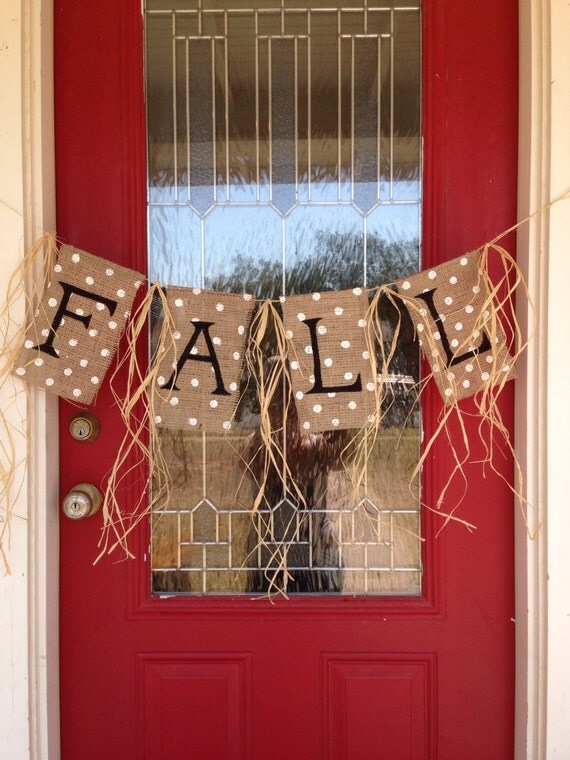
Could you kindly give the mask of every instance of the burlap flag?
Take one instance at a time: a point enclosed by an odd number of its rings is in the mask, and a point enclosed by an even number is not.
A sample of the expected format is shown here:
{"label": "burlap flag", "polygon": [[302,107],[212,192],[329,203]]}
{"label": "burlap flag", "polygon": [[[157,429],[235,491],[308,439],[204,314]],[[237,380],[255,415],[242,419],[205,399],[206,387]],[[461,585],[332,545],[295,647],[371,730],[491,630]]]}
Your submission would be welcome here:
{"label": "burlap flag", "polygon": [[282,299],[286,335],[290,342],[290,357],[291,381],[301,429],[305,432],[360,428],[369,422],[375,408],[375,385],[374,358],[370,354],[366,318],[368,303],[368,293],[359,287],[354,290],[311,294]]}
{"label": "burlap flag", "polygon": [[508,349],[504,332],[486,285],[486,279],[480,267],[480,256],[477,250],[453,260],[394,283],[404,299],[417,333],[422,349],[432,368],[435,380],[444,400],[449,403],[474,394],[484,388],[511,378],[514,374],[513,361]]}
{"label": "burlap flag", "polygon": [[230,430],[239,394],[239,388],[242,371],[247,330],[255,302],[252,296],[221,293],[187,288],[173,287],[167,289],[167,302],[172,320],[172,338],[158,349],[158,372],[154,403],[155,421],[157,425],[175,429],[201,429],[212,432],[224,432]]}
{"label": "burlap flag", "polygon": [[92,403],[111,362],[130,312],[136,291],[145,279],[141,274],[65,244],[60,251],[49,283],[38,309],[33,323],[26,333],[25,342],[14,363],[14,373],[31,383],[71,400],[86,404]]}

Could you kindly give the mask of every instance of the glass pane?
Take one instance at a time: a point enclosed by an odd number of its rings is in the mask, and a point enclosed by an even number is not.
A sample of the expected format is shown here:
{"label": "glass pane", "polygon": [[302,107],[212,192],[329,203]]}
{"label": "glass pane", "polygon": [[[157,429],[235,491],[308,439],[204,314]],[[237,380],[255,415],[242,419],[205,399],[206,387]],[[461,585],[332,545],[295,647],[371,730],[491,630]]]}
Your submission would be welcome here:
{"label": "glass pane", "polygon": [[[366,0],[311,2],[242,2],[146,0],[146,69],[148,144],[149,272],[160,283],[240,293],[252,292],[261,300],[286,295],[381,285],[420,269],[421,204],[420,11],[411,1],[369,9]],[[260,508],[253,509],[261,460],[260,407],[244,372],[241,398],[231,432],[224,436],[189,430],[161,430],[161,440],[174,485],[169,503],[152,516],[152,588],[155,593],[254,593],[282,587],[287,593],[416,594],[421,591],[421,531],[419,482],[410,482],[419,458],[421,419],[416,397],[420,355],[410,322],[389,303],[381,304],[383,338],[388,346],[398,329],[400,339],[388,370],[391,392],[386,400],[382,430],[369,452],[365,479],[356,490],[340,456],[355,431],[332,431],[311,436],[300,434],[293,412],[285,429],[289,474],[303,498],[285,492],[279,474],[270,472]],[[287,389],[269,412],[279,417]],[[265,350],[269,357],[276,351],[269,337]]]}

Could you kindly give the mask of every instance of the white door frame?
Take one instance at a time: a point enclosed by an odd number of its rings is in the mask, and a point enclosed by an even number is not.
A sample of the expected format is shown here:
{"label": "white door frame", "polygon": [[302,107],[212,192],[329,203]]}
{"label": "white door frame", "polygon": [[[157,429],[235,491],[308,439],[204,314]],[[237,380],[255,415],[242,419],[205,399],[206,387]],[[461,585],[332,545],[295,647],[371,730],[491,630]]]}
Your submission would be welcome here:
{"label": "white door frame", "polygon": [[[538,538],[529,542],[522,521],[518,519],[516,542],[517,613],[516,758],[570,757],[570,658],[567,643],[570,639],[568,538],[570,534],[570,511],[566,504],[570,490],[570,409],[566,379],[570,373],[568,353],[563,351],[569,337],[559,309],[569,300],[566,275],[570,280],[570,201],[557,204],[518,231],[518,256],[527,276],[537,319],[534,339],[518,372],[516,441],[533,507],[532,524],[543,523]],[[0,693],[0,755],[58,760],[59,752],[57,600],[58,596],[57,474],[57,404],[40,391],[31,397],[32,459],[16,509],[11,548],[12,575],[0,579],[1,616],[11,624],[0,628],[0,671],[9,676]],[[53,54],[53,0],[3,0],[0,9],[0,162],[0,284],[5,282],[21,254],[43,230],[54,230],[53,82],[51,77]],[[570,152],[567,145],[570,120],[570,70],[567,64],[567,41],[570,36],[570,8],[565,0],[520,0],[520,99],[519,218],[523,218],[570,187]],[[521,306],[521,320],[531,321]]]}

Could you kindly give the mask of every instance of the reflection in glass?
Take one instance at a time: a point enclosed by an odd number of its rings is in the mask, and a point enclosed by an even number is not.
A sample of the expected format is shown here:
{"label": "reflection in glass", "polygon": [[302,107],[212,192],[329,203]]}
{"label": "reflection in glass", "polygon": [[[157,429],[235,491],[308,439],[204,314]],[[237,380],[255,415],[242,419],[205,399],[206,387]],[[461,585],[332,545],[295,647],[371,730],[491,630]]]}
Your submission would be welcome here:
{"label": "reflection in glass", "polygon": [[[146,23],[149,239],[150,277],[163,283],[233,292],[250,292],[261,298],[386,284],[420,268],[420,14],[417,5],[407,1],[374,9],[359,0],[343,3],[252,3],[249,11],[239,2],[197,4],[178,0],[147,0]],[[382,304],[383,337],[389,343],[397,328],[401,335],[389,372],[392,387],[380,436],[370,453],[366,479],[356,493],[347,476],[344,450],[352,434],[340,431],[310,436],[299,433],[293,404],[283,436],[287,446],[290,477],[297,486],[284,495],[280,474],[270,473],[264,500],[253,514],[252,505],[260,475],[259,404],[244,375],[242,396],[230,434],[222,436],[186,431],[161,431],[174,487],[167,509],[153,515],[152,546],[153,588],[155,592],[230,593],[267,591],[273,582],[290,592],[419,593],[421,586],[419,484],[409,482],[418,460],[421,419],[415,401],[420,362],[411,324],[388,304]],[[278,419],[289,393],[286,387],[271,411]],[[275,350],[270,336],[264,350],[269,367]],[[278,567],[286,553],[287,573]]]}

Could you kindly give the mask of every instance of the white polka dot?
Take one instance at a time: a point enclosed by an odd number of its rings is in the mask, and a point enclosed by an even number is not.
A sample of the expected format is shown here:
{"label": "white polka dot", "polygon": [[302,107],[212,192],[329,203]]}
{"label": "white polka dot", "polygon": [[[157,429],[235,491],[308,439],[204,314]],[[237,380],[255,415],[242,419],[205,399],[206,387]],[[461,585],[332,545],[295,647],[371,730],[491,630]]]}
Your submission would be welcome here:
{"label": "white polka dot", "polygon": [[307,430],[310,429],[310,422],[306,421],[303,424],[303,428]]}
{"label": "white polka dot", "polygon": [[95,385],[99,384],[100,380],[99,377],[95,376],[92,376],[91,379],[91,383]]}
{"label": "white polka dot", "polygon": [[60,264],[56,264],[54,267],[54,272],[59,273],[62,271],[62,268]]}
{"label": "white polka dot", "polygon": [[335,315],[340,316],[342,315],[344,310],[342,307],[338,306],[336,308],[335,306],[334,313]]}
{"label": "white polka dot", "polygon": [[316,383],[315,382],[315,376],[312,374],[310,374],[308,378],[308,381],[312,384]]}
{"label": "white polka dot", "polygon": [[134,283],[134,288],[138,290],[142,284],[142,281],[140,280],[136,280]]}
{"label": "white polka dot", "polygon": [[252,295],[250,294],[243,294],[243,299],[247,302],[251,301],[252,299]]}
{"label": "white polka dot", "polygon": [[354,295],[359,296],[362,294],[362,290],[360,287],[356,287],[352,291]]}
{"label": "white polka dot", "polygon": [[431,281],[437,277],[437,272],[433,270],[432,270],[428,272],[428,276]]}
{"label": "white polka dot", "polygon": [[26,340],[24,344],[25,348],[30,349],[34,347],[34,341],[30,340]]}
{"label": "white polka dot", "polygon": [[494,360],[492,355],[488,355],[486,358],[486,362],[489,364],[492,364]]}
{"label": "white polka dot", "polygon": [[322,406],[319,404],[315,404],[313,407],[313,411],[318,414],[322,412]]}
{"label": "white polka dot", "polygon": [[213,336],[213,341],[212,341],[214,345],[221,345],[222,343],[222,341],[220,337],[216,336],[214,338]]}
{"label": "white polka dot", "polygon": [[56,307],[58,303],[56,298],[50,298],[48,301],[48,305],[53,308],[54,307]]}
{"label": "white polka dot", "polygon": [[449,306],[453,304],[453,299],[450,297],[448,296],[444,298],[444,303],[448,306]]}
{"label": "white polka dot", "polygon": [[174,305],[179,308],[183,306],[183,299],[178,298],[174,300]]}
{"label": "white polka dot", "polygon": [[315,301],[319,301],[321,298],[321,294],[317,292],[316,292],[312,294],[312,299]]}
{"label": "white polka dot", "polygon": [[224,421],[222,424],[223,429],[225,430],[229,430],[231,427],[231,422],[229,421]]}
{"label": "white polka dot", "polygon": [[[75,314],[79,316],[83,316],[84,314],[84,310],[80,308],[78,308],[75,310]],[[63,319],[62,322],[63,324]]]}
{"label": "white polka dot", "polygon": [[357,406],[356,402],[352,401],[351,400],[348,404],[348,408],[352,410],[356,409],[357,407]]}
{"label": "white polka dot", "polygon": [[47,379],[46,377],[45,384],[48,386],[53,386],[54,384],[54,379],[50,377],[48,377]]}
{"label": "white polka dot", "polygon": [[299,312],[297,315],[297,319],[300,321],[304,321],[306,317],[304,313],[303,312]]}
{"label": "white polka dot", "polygon": [[365,319],[359,319],[358,322],[358,327],[362,328],[366,327],[367,323]]}
{"label": "white polka dot", "polygon": [[229,387],[232,392],[235,392],[238,388],[237,383],[233,382],[231,383],[230,383]]}
{"label": "white polka dot", "polygon": [[369,351],[365,350],[362,355],[363,359],[368,360],[370,359],[370,355]]}
{"label": "white polka dot", "polygon": [[112,276],[114,275],[114,270],[111,268],[107,268],[105,271],[106,275],[111,277]]}
{"label": "white polka dot", "polygon": [[[191,350],[190,353],[193,355],[197,355],[198,353],[198,349],[195,345]],[[177,365],[173,364],[173,368],[174,367]]]}
{"label": "white polka dot", "polygon": [[317,331],[320,335],[324,335],[327,334],[327,328],[323,325],[319,325],[317,329]]}
{"label": "white polka dot", "polygon": [[331,420],[331,424],[335,427],[336,427],[340,424],[340,420],[338,418],[334,418]]}
{"label": "white polka dot", "polygon": [[76,253],[74,253],[71,257],[71,261],[74,263],[79,263],[80,259],[80,255]]}
{"label": "white polka dot", "polygon": [[162,417],[160,415],[156,415],[155,418],[155,422],[156,424],[160,424],[162,421]]}
{"label": "white polka dot", "polygon": [[84,359],[81,359],[79,363],[81,367],[85,367],[88,366],[88,360]]}
{"label": "white polka dot", "polygon": [[129,319],[130,315],[130,311],[128,310],[126,310],[123,315],[125,319]]}
{"label": "white polka dot", "polygon": [[342,348],[350,348],[350,341],[346,340],[342,340],[340,344]]}
{"label": "white polka dot", "polygon": [[214,399],[209,402],[209,406],[214,409],[217,408],[218,404],[218,401]]}
{"label": "white polka dot", "polygon": [[39,357],[34,360],[34,364],[37,366],[41,366],[44,364],[44,360],[40,357]]}
{"label": "white polka dot", "polygon": [[90,276],[88,276],[85,278],[85,282],[89,285],[93,285],[94,283],[94,278]]}
{"label": "white polka dot", "polygon": [[407,290],[410,289],[411,285],[411,283],[407,280],[403,282],[401,287],[402,287],[403,290]]}
{"label": "white polka dot", "polygon": [[454,327],[457,331],[461,331],[463,329],[463,325],[461,322],[457,322]]}
{"label": "white polka dot", "polygon": [[294,360],[290,362],[290,365],[291,369],[295,371],[299,369],[299,363],[296,361]]}
{"label": "white polka dot", "polygon": [[463,380],[462,384],[464,388],[469,388],[470,386],[470,381],[466,379],[464,380]]}
{"label": "white polka dot", "polygon": [[446,396],[449,397],[453,394],[453,392],[452,388],[449,388],[449,387],[444,390]]}
{"label": "white polka dot", "polygon": [[[282,304],[286,302],[286,297],[282,295],[280,297],[279,295],[279,300]],[[244,297],[245,299],[245,296]]]}
{"label": "white polka dot", "polygon": [[200,295],[202,291],[201,290],[200,288],[193,288],[192,291],[193,294],[196,295]]}
{"label": "white polka dot", "polygon": [[439,331],[435,331],[433,334],[433,338],[437,341],[438,341],[441,339],[441,335],[440,335]]}
{"label": "white polka dot", "polygon": [[104,347],[101,351],[101,356],[106,357],[110,356],[110,353],[109,349],[105,348]]}
{"label": "white polka dot", "polygon": [[474,368],[474,365],[470,363],[468,363],[465,367],[465,371],[468,372],[472,372]]}
{"label": "white polka dot", "polygon": [[373,382],[369,382],[366,386],[366,389],[370,392],[375,390],[375,385]]}
{"label": "white polka dot", "polygon": [[336,397],[336,393],[334,392],[329,392],[331,393],[327,393],[327,397],[331,398],[335,398]]}
{"label": "white polka dot", "polygon": [[48,337],[50,332],[49,329],[45,328],[41,330],[41,335],[45,337]]}
{"label": "white polka dot", "polygon": [[16,370],[16,374],[20,376],[22,376],[26,374],[26,371],[24,367],[18,367]]}
{"label": "white polka dot", "polygon": [[351,380],[353,377],[353,373],[349,372],[346,372],[344,375],[344,379],[349,380]]}
{"label": "white polka dot", "polygon": [[237,329],[237,331],[239,335],[243,335],[245,332],[245,328],[243,325],[239,325]]}
{"label": "white polka dot", "polygon": [[71,368],[65,368],[64,371],[64,375],[66,376],[70,376],[72,373],[73,372]]}
{"label": "white polka dot", "polygon": [[503,366],[502,369],[503,372],[506,373],[510,370],[510,365],[507,364]]}
{"label": "white polka dot", "polygon": [[485,381],[489,380],[490,375],[488,372],[484,372],[481,374],[481,378],[484,382]]}
{"label": "white polka dot", "polygon": [[238,361],[241,357],[240,353],[236,351],[236,352],[233,353],[233,359],[237,361],[237,359]]}
{"label": "white polka dot", "polygon": [[[458,280],[456,276],[451,276],[449,279],[450,284],[454,285],[457,284]],[[449,388],[448,390],[450,390]]]}
{"label": "white polka dot", "polygon": [[466,257],[462,257],[459,262],[461,266],[466,266],[468,262],[468,260]]}
{"label": "white polka dot", "polygon": [[196,418],[189,418],[189,420],[188,421],[191,426],[196,426],[198,421],[197,420]]}
{"label": "white polka dot", "polygon": [[192,378],[191,383],[192,387],[198,387],[199,385],[199,379],[197,378]]}
{"label": "white polka dot", "polygon": [[174,396],[169,399],[169,402],[171,406],[175,406],[179,404],[179,398]]}
{"label": "white polka dot", "polygon": [[125,291],[124,289],[121,289],[117,290],[117,295],[119,298],[123,298],[125,295]]}
{"label": "white polka dot", "polygon": [[455,373],[451,372],[448,372],[447,376],[450,381],[456,380],[455,379]]}
{"label": "white polka dot", "polygon": [[180,331],[177,330],[173,332],[173,336],[175,340],[180,340],[181,336],[181,335]]}
{"label": "white polka dot", "polygon": [[416,328],[418,332],[423,332],[424,328],[424,325],[420,323],[419,323]]}
{"label": "white polka dot", "polygon": [[157,379],[157,383],[159,386],[163,386],[165,384],[166,380],[163,376],[159,376]]}
{"label": "white polka dot", "polygon": [[103,303],[99,302],[97,302],[96,305],[96,309],[99,311],[101,311],[105,309],[105,305]]}
{"label": "white polka dot", "polygon": [[115,330],[117,327],[117,322],[116,322],[112,320],[110,321],[109,321],[108,325],[111,330]]}
{"label": "white polka dot", "polygon": [[89,329],[88,334],[91,337],[95,337],[98,333],[98,331],[96,329],[92,328],[93,329]]}
{"label": "white polka dot", "polygon": [[324,364],[327,368],[328,367],[332,366],[333,362],[333,360],[331,357],[327,357],[326,359],[325,357]]}
{"label": "white polka dot", "polygon": [[82,393],[81,389],[77,388],[74,388],[72,392],[75,397],[79,397],[83,394]]}
{"label": "white polka dot", "polygon": [[456,339],[452,339],[450,343],[451,347],[455,348],[459,345],[459,341]]}
{"label": "white polka dot", "polygon": [[474,294],[478,294],[480,291],[480,286],[476,285],[477,286],[473,286],[472,291]]}
{"label": "white polka dot", "polygon": [[218,312],[220,312],[224,311],[224,304],[220,302],[218,302],[215,307]]}
{"label": "white polka dot", "polygon": [[295,396],[298,400],[302,400],[304,397],[304,393],[301,391],[297,391],[295,395]]}
{"label": "white polka dot", "polygon": [[312,346],[308,345],[309,346],[306,346],[304,350],[306,354],[310,355],[313,353]]}
{"label": "white polka dot", "polygon": [[465,307],[465,312],[468,314],[470,314],[474,311],[474,307],[470,304]]}
{"label": "white polka dot", "polygon": [[292,339],[293,337],[293,331],[289,330],[286,330],[286,336],[288,339]]}

